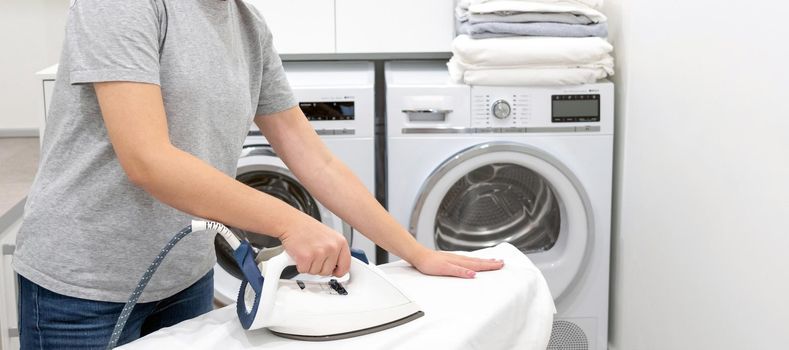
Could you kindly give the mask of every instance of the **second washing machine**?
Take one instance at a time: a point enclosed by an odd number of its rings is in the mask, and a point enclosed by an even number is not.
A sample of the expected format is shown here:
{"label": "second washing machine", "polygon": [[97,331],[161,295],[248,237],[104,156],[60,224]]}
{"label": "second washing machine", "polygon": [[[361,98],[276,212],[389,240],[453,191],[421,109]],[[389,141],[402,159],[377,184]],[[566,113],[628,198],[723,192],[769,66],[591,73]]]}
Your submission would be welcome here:
{"label": "second washing machine", "polygon": [[[328,148],[356,174],[370,192],[374,192],[375,180],[374,107],[374,65],[370,62],[284,62],[284,66],[289,82],[302,110]],[[342,233],[353,247],[362,249],[373,262],[376,255],[374,243],[359,233],[315,199],[291,172],[254,124],[242,150],[238,163],[237,180],[283,201]],[[216,239],[217,263],[215,270],[215,301],[222,306],[235,302],[240,283],[240,272],[236,266],[231,251],[221,239]],[[237,235],[245,237],[257,248],[277,246],[281,243],[275,238],[251,232],[233,229]]]}
{"label": "second washing machine", "polygon": [[613,161],[613,84],[605,81],[596,84],[553,87],[496,87],[459,85],[451,82],[444,62],[389,62],[386,67],[387,101],[388,201],[390,211],[423,245],[440,250],[476,250],[507,242],[517,247],[533,261],[545,276],[555,300],[558,311],[548,349],[605,349],[607,345],[610,227]]}

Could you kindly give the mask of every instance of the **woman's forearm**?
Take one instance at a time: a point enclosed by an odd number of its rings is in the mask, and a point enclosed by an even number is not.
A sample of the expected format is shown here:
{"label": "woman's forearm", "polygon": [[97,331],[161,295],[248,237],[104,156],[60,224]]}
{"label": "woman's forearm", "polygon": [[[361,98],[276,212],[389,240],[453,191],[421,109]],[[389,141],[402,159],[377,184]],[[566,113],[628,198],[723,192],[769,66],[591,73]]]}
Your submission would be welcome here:
{"label": "woman's forearm", "polygon": [[329,151],[299,108],[297,107],[269,116],[256,118],[256,122],[276,151],[296,176],[315,197],[332,211],[384,249],[413,263],[416,257],[427,250],[415,240],[413,236],[400,226],[377,201],[358,178],[353,174],[345,164]]}
{"label": "woman's forearm", "polygon": [[138,174],[135,178],[135,183],[158,200],[182,211],[198,217],[219,221],[231,226],[276,237],[285,232],[287,223],[295,221],[305,215],[277,199],[243,184],[221,172],[195,157],[170,145],[157,152],[148,153]]}
{"label": "woman's forearm", "polygon": [[339,159],[333,158],[304,179],[305,185],[316,198],[333,212],[344,219],[356,229],[386,250],[410,262],[414,261],[417,255],[424,252],[425,248],[414,239],[378,202],[353,172]]}

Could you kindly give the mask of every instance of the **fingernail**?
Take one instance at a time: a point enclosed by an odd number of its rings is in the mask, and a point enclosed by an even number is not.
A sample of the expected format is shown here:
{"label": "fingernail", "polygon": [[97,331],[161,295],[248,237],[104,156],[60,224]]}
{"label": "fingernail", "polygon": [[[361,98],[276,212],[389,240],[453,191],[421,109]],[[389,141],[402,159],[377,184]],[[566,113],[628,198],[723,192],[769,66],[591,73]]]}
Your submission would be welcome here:
{"label": "fingernail", "polygon": [[473,277],[475,276],[475,272],[473,271],[468,271],[466,272],[467,276],[472,277]]}

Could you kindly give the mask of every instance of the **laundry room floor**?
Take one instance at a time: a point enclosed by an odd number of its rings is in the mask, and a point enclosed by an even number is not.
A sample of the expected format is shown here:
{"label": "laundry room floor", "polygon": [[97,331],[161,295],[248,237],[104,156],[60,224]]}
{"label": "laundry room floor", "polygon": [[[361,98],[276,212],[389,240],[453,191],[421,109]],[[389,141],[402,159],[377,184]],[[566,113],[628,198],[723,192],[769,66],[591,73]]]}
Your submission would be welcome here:
{"label": "laundry room floor", "polygon": [[21,200],[26,197],[31,186],[36,173],[40,155],[39,142],[39,138],[0,138],[0,217]]}

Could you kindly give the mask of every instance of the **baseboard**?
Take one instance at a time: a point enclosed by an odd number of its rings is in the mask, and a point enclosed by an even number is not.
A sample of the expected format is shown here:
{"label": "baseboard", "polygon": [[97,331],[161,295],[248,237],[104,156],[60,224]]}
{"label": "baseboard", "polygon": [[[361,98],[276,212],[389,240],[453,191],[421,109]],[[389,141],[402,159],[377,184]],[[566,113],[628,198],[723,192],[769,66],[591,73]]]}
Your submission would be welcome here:
{"label": "baseboard", "polygon": [[0,138],[14,138],[35,137],[39,137],[39,128],[19,128],[17,129],[0,129]]}

